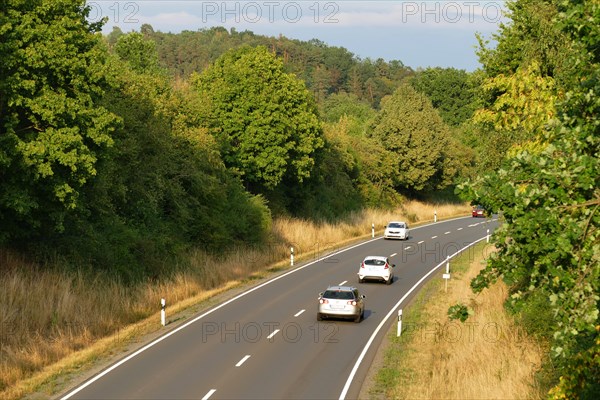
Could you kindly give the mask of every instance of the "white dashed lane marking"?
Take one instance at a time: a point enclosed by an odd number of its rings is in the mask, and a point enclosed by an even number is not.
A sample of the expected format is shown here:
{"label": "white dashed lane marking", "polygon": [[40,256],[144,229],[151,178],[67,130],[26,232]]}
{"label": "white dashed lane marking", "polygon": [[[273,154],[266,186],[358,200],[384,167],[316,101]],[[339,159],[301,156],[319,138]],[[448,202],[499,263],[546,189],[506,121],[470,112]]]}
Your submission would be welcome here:
{"label": "white dashed lane marking", "polygon": [[239,367],[252,356],[249,355],[247,355],[241,359],[241,360],[234,366]]}

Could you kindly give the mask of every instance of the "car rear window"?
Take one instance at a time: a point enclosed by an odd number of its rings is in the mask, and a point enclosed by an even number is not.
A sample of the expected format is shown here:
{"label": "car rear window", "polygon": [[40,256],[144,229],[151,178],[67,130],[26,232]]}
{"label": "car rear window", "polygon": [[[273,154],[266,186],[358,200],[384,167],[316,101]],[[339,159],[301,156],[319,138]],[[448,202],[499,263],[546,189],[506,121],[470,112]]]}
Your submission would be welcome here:
{"label": "car rear window", "polygon": [[382,266],[386,264],[387,263],[383,260],[375,259],[368,259],[364,261],[365,266],[366,265],[381,266]]}
{"label": "car rear window", "polygon": [[353,292],[349,291],[328,290],[324,292],[323,297],[325,298],[332,299],[351,300],[355,298]]}
{"label": "car rear window", "polygon": [[390,228],[405,228],[405,224],[397,223],[391,223],[387,226]]}

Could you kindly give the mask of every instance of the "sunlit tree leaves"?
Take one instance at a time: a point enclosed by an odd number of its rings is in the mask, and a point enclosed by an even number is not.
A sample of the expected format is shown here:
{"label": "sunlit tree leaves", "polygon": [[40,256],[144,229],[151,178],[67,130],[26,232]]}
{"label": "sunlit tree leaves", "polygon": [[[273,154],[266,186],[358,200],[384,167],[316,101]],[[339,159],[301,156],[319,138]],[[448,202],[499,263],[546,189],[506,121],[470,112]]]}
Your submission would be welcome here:
{"label": "sunlit tree leaves", "polygon": [[238,172],[246,184],[269,189],[275,188],[286,175],[300,183],[310,176],[314,163],[313,153],[323,146],[322,132],[316,111],[316,107],[303,82],[284,71],[282,62],[264,47],[250,48],[246,47],[226,53],[204,72],[192,80],[207,103],[204,118],[209,131],[217,138],[224,161],[229,168]]}
{"label": "sunlit tree leaves", "polygon": [[95,164],[103,149],[112,144],[111,135],[118,123],[118,118],[96,103],[105,88],[104,75],[106,53],[99,32],[100,26],[87,21],[88,8],[82,0],[43,0],[27,1],[7,0],[0,5],[0,112],[2,119],[0,126],[0,240],[29,234],[32,227],[60,231],[65,213],[76,207],[79,191],[96,173]]}

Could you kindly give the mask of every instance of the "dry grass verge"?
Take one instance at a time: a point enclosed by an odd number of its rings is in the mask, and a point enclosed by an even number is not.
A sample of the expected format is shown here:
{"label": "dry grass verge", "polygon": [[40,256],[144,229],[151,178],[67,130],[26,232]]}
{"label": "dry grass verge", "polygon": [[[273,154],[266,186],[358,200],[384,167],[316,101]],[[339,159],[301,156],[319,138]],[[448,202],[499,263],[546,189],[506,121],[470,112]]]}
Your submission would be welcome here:
{"label": "dry grass verge", "polygon": [[[171,312],[190,306],[247,279],[260,276],[270,270],[287,268],[290,246],[294,246],[297,261],[330,250],[350,240],[370,235],[372,223],[380,233],[386,222],[395,219],[402,219],[412,222],[431,221],[435,210],[439,219],[469,213],[469,205],[443,204],[427,204],[411,201],[394,211],[369,210],[354,214],[342,222],[334,224],[316,223],[304,220],[280,219],[273,223],[273,243],[260,249],[242,248],[217,257],[199,251],[189,255],[193,268],[162,281],[152,281],[132,287],[123,285],[108,276],[100,274],[71,273],[49,268],[43,269],[14,254],[0,250],[0,291],[2,298],[0,305],[0,399],[20,398],[44,386],[44,390],[51,392],[55,390],[52,381],[60,375],[69,374],[122,343],[124,338],[146,333],[161,328],[155,323],[161,297],[165,297]],[[114,340],[116,334],[121,340]]]}
{"label": "dry grass verge", "polygon": [[[507,287],[501,282],[475,296],[472,292],[468,283],[484,265],[479,259],[471,260],[466,256],[451,264],[452,278],[445,293],[442,279],[435,278],[410,306],[406,314],[402,337],[397,339],[394,332],[390,332],[388,347],[385,351],[384,367],[377,372],[376,383],[369,391],[370,398],[422,399],[535,399],[544,397],[535,383],[535,374],[541,365],[544,351],[536,341],[525,333],[504,310],[503,304],[507,297]],[[464,322],[448,319],[448,308],[458,302],[471,308],[475,313]]]}

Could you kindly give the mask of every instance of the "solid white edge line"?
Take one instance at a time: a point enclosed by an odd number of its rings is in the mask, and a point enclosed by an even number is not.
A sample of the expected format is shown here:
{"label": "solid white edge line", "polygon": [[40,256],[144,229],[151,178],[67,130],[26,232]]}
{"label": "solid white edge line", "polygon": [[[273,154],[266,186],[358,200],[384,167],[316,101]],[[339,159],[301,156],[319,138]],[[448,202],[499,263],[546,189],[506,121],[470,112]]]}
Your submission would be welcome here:
{"label": "solid white edge line", "polygon": [[202,400],[208,400],[216,391],[216,389],[211,389],[203,398],[202,396]]}
{"label": "solid white edge line", "polygon": [[267,335],[267,339],[271,339],[281,330],[278,329],[274,330],[268,337]]}
{"label": "solid white edge line", "polygon": [[335,252],[325,257],[317,259],[302,266],[289,271],[250,289],[226,301],[203,313],[195,318],[176,328],[139,349],[101,372],[100,373],[65,395],[61,400],[66,400],[109,373],[146,350],[154,346],[167,338],[201,319],[227,305],[267,285],[321,261],[363,245],[381,239],[375,238]]}
{"label": "solid white edge line", "polygon": [[[64,396],[59,399],[66,400],[109,373],[125,363],[131,359],[176,333],[208,315],[233,302],[267,285],[312,265],[334,256],[380,239],[382,237],[377,237],[340,250],[289,271],[250,289],[226,301],[203,313],[197,317],[176,328],[139,349],[96,375]],[[433,225],[434,223],[424,224],[412,229],[414,230]],[[458,217],[456,218],[447,220],[442,222],[447,222],[470,217]]]}
{"label": "solid white edge line", "polygon": [[247,355],[241,359],[241,360],[234,366],[239,367],[246,361],[251,357],[251,355]]}
{"label": "solid white edge line", "polygon": [[293,316],[296,317],[297,317],[306,311],[307,310],[303,309],[301,310],[297,313]]}
{"label": "solid white edge line", "polygon": [[[435,271],[445,264],[446,260],[443,261],[432,269],[417,282],[392,308],[376,328],[364,347],[355,364],[352,370],[340,395],[339,400],[344,400],[356,373],[361,363],[379,331],[387,322],[390,317],[395,314],[396,310],[402,303],[421,283]],[[487,238],[483,237],[475,241],[454,253],[449,258],[451,259],[468,248]]]}

